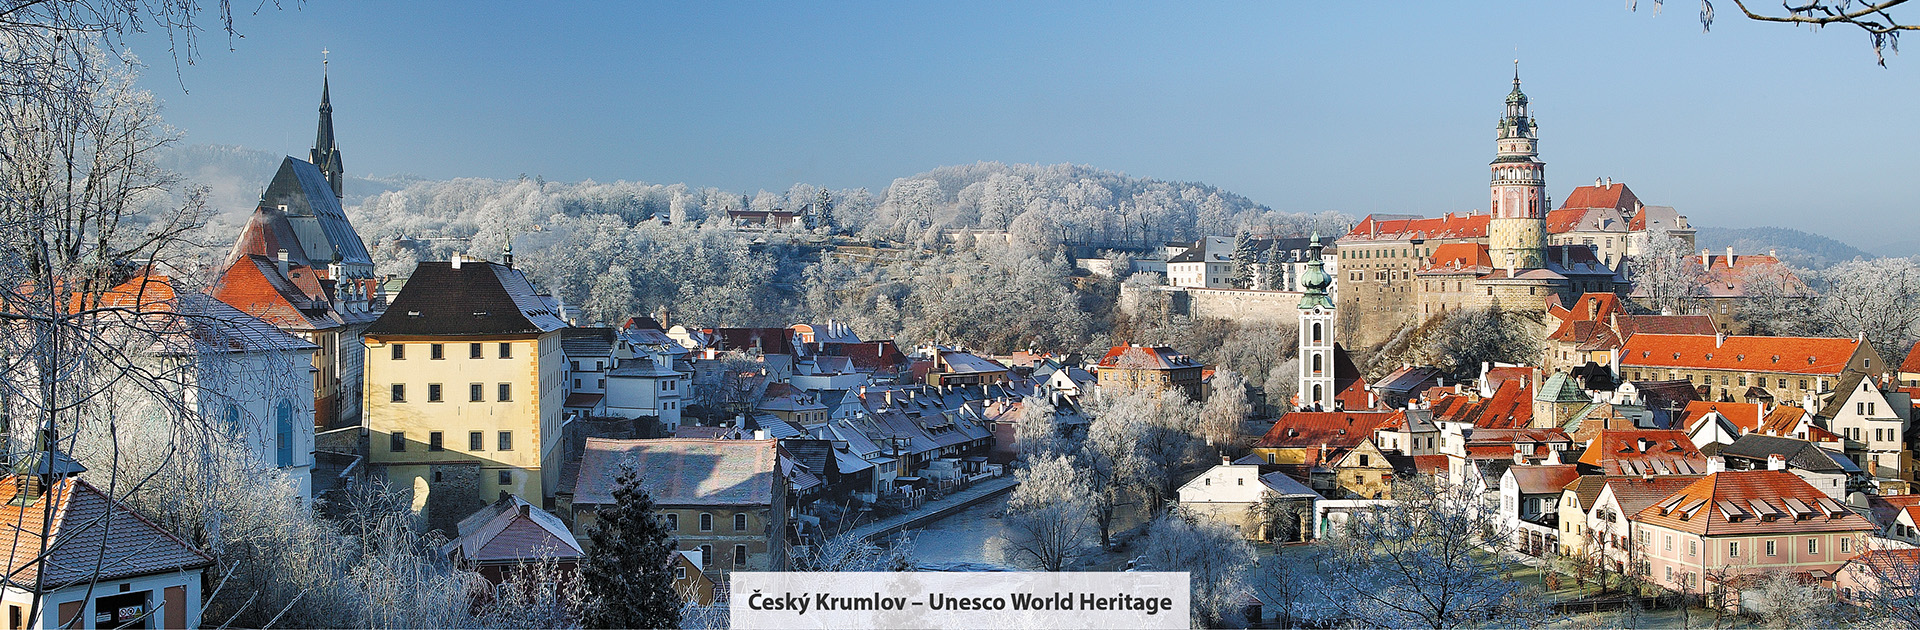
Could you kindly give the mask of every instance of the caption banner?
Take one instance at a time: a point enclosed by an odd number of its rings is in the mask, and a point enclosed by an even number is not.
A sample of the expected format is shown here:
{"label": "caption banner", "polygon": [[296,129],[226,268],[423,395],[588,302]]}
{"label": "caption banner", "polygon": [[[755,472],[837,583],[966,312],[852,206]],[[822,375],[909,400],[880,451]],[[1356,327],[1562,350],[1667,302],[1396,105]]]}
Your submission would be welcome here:
{"label": "caption banner", "polygon": [[734,630],[821,628],[943,629],[1090,628],[1182,629],[1189,627],[1189,574],[1182,572],[1098,572],[1076,573],[1032,572],[855,572],[851,573],[739,572],[732,574],[730,608],[731,626]]}

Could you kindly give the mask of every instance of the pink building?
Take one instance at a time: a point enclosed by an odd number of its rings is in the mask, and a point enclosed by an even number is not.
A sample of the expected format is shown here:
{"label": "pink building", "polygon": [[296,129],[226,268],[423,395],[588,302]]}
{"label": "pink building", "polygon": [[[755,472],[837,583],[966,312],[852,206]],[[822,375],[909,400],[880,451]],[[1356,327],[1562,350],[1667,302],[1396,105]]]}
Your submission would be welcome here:
{"label": "pink building", "polygon": [[1874,529],[1870,522],[1786,470],[1715,471],[1632,515],[1635,544],[1644,551],[1642,568],[1648,580],[1670,590],[1713,595],[1719,604],[1733,606],[1743,577],[1781,571],[1805,574],[1816,580],[1830,579],[1846,562],[1864,550],[1864,542]]}

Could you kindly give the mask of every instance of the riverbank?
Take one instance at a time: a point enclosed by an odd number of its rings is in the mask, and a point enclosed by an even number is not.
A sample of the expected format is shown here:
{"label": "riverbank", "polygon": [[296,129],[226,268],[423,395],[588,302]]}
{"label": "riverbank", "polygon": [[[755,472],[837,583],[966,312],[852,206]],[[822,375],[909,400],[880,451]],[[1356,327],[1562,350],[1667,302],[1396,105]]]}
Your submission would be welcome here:
{"label": "riverbank", "polygon": [[874,540],[928,524],[980,503],[1009,492],[1019,484],[1018,479],[1010,475],[985,480],[936,500],[932,500],[912,511],[856,527],[852,532],[853,537],[864,540]]}

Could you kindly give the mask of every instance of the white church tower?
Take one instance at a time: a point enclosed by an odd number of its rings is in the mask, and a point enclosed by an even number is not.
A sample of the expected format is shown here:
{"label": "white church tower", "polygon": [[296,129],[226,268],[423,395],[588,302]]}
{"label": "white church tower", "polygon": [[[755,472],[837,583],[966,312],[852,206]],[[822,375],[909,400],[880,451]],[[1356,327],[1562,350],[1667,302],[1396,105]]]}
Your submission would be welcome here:
{"label": "white church tower", "polygon": [[1329,411],[1334,410],[1334,304],[1326,291],[1333,281],[1325,272],[1321,256],[1322,246],[1317,232],[1312,238],[1309,248],[1310,261],[1300,280],[1303,292],[1299,307],[1299,348],[1298,357],[1300,369],[1297,398],[1299,409]]}

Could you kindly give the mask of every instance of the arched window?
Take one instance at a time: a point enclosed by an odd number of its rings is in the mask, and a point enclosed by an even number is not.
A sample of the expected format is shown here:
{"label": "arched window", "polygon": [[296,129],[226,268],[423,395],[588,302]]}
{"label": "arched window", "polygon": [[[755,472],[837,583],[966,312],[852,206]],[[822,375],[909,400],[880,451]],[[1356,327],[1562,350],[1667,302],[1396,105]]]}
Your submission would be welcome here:
{"label": "arched window", "polygon": [[222,428],[227,431],[232,432],[238,431],[240,424],[240,411],[236,404],[228,404],[223,413],[221,419],[223,424]]}
{"label": "arched window", "polygon": [[1312,326],[1312,333],[1311,338],[1314,343],[1321,343],[1323,337],[1322,324],[1316,321]]}
{"label": "arched window", "polygon": [[1323,369],[1322,355],[1319,353],[1314,353],[1312,357],[1311,369],[1313,374],[1317,375],[1321,373]]}
{"label": "arched window", "polygon": [[1322,398],[1323,392],[1322,385],[1316,383],[1312,388],[1314,401],[1318,401]]}
{"label": "arched window", "polygon": [[276,457],[277,467],[287,467],[293,465],[293,406],[290,401],[283,399],[277,404],[275,415]]}

